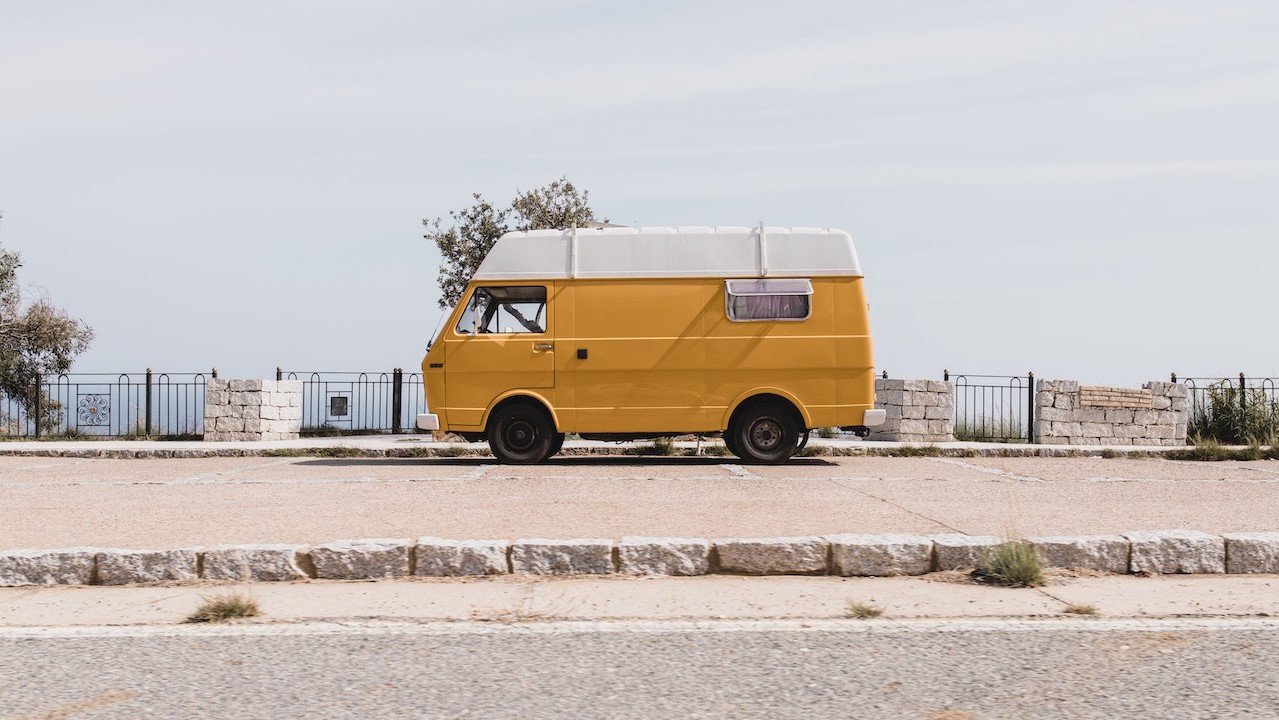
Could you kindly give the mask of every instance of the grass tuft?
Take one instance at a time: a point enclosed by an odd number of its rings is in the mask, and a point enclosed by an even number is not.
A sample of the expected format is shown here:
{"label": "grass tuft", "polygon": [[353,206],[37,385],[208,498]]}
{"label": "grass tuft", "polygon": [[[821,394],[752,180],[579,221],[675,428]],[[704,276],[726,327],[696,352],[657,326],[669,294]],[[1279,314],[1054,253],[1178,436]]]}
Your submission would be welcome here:
{"label": "grass tuft", "polygon": [[1096,616],[1099,612],[1095,606],[1085,604],[1068,604],[1062,611],[1062,613],[1089,616]]}
{"label": "grass tuft", "polygon": [[872,605],[864,604],[853,601],[848,601],[846,616],[857,619],[871,619],[883,616],[883,609]]}
{"label": "grass tuft", "polygon": [[973,577],[982,582],[1010,587],[1035,587],[1044,585],[1046,581],[1043,573],[1044,567],[1042,559],[1036,550],[1029,542],[1022,540],[1003,542],[992,549],[973,573]]}
{"label": "grass tuft", "polygon": [[261,611],[256,601],[247,595],[239,593],[228,593],[220,596],[205,598],[197,610],[185,619],[184,623],[220,623],[232,620],[253,617],[260,615]]}

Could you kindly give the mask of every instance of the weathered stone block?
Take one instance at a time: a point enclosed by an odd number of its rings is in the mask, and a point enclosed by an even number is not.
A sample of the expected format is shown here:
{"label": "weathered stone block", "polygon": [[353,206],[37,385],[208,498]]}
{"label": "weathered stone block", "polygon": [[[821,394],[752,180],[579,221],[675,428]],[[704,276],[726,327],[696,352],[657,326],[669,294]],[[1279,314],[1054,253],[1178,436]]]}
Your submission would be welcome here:
{"label": "weathered stone block", "polygon": [[930,420],[951,420],[953,416],[953,409],[948,407],[938,405],[920,408],[923,412],[923,417]]}
{"label": "weathered stone block", "polygon": [[933,541],[934,557],[934,570],[943,571],[977,567],[992,549],[1002,543],[1003,539],[992,536],[972,536],[960,534],[940,534],[929,537]]}
{"label": "weathered stone block", "polygon": [[303,568],[301,559],[305,554],[306,546],[282,544],[261,544],[257,545],[220,545],[203,550],[202,577],[206,579],[262,582],[299,580],[310,577]]}
{"label": "weathered stone block", "polygon": [[511,548],[511,567],[513,572],[528,574],[608,574],[614,571],[611,540],[602,539],[555,540],[547,539],[516,539]]}
{"label": "weathered stone block", "polygon": [[1081,422],[1096,423],[1102,423],[1106,422],[1106,411],[1098,408],[1082,408],[1075,411],[1073,419]]}
{"label": "weathered stone block", "polygon": [[96,556],[101,550],[97,548],[78,547],[52,550],[14,550],[0,551],[0,586],[7,587],[30,585],[78,584],[90,584],[93,580]]}
{"label": "weathered stone block", "polygon": [[332,542],[312,547],[309,554],[318,578],[331,579],[374,579],[408,575],[410,542],[402,539],[364,539]]}
{"label": "weathered stone block", "polygon": [[279,411],[279,416],[281,420],[301,420],[302,412],[300,405],[291,405],[287,407],[281,407]]}
{"label": "weathered stone block", "polygon": [[1055,393],[1044,391],[1042,389],[1035,394],[1035,404],[1037,408],[1046,408],[1053,407],[1055,397]]}
{"label": "weathered stone block", "polygon": [[752,539],[720,539],[714,540],[719,569],[725,572],[761,575],[792,574],[821,574],[826,572],[827,566],[828,544],[825,539],[813,536]]}
{"label": "weathered stone block", "polygon": [[1054,399],[1052,405],[1055,408],[1062,410],[1074,410],[1078,409],[1078,405],[1077,396],[1072,393],[1055,393]]}
{"label": "weathered stone block", "polygon": [[232,379],[228,381],[229,389],[232,393],[251,392],[260,392],[263,388],[263,380],[257,379]]}
{"label": "weathered stone block", "polygon": [[1243,532],[1222,535],[1226,545],[1226,572],[1235,574],[1265,573],[1270,574],[1279,573],[1279,532]]}
{"label": "weathered stone block", "polygon": [[903,390],[881,390],[877,388],[875,394],[875,402],[877,406],[900,405],[904,405],[905,395]]}
{"label": "weathered stone block", "polygon": [[619,572],[649,575],[689,576],[706,574],[709,570],[711,543],[705,539],[640,537],[627,536],[622,538],[618,546]]}
{"label": "weathered stone block", "polygon": [[231,392],[230,404],[234,406],[252,407],[261,405],[262,397],[261,393],[257,392]]}
{"label": "weathered stone block", "polygon": [[927,537],[897,534],[838,534],[825,537],[830,547],[832,573],[845,576],[877,576],[918,575],[930,572],[932,568],[933,541]]}
{"label": "weathered stone block", "polygon": [[1131,545],[1130,566],[1131,572],[1144,572],[1165,574],[1182,573],[1225,573],[1225,540],[1221,537],[1190,530],[1173,530],[1154,532],[1132,532],[1125,535]]}
{"label": "weathered stone block", "polygon": [[505,541],[467,540],[463,541],[442,539],[433,537],[423,537],[418,539],[414,549],[415,562],[414,575],[432,577],[478,576],[509,574],[508,555],[509,544]]}
{"label": "weathered stone block", "polygon": [[197,551],[193,549],[155,550],[110,549],[101,549],[96,556],[98,582],[104,585],[116,585],[176,580],[198,580],[198,566]]}
{"label": "weathered stone block", "polygon": [[1152,407],[1156,410],[1167,410],[1171,408],[1172,403],[1172,399],[1165,396],[1155,396],[1152,401]]}
{"label": "weathered stone block", "polygon": [[262,405],[259,409],[260,418],[264,420],[274,420],[279,419],[279,412],[280,408],[278,406],[268,405]]}
{"label": "weathered stone block", "polygon": [[890,379],[880,378],[876,378],[875,383],[875,389],[877,394],[881,391],[902,391],[906,389],[906,380],[895,378]]}
{"label": "weathered stone block", "polygon": [[235,433],[244,432],[245,420],[241,417],[224,416],[216,419],[216,425],[215,430],[220,433]]}
{"label": "weathered stone block", "polygon": [[1123,537],[1106,535],[1065,537],[1053,536],[1027,538],[1048,566],[1072,569],[1086,569],[1120,574],[1127,573],[1129,569],[1129,541]]}
{"label": "weathered stone block", "polygon": [[927,417],[926,412],[931,409],[920,405],[912,405],[901,406],[899,409],[901,419],[916,420],[922,420]]}
{"label": "weathered stone block", "polygon": [[1113,436],[1112,425],[1107,423],[1086,423],[1081,423],[1081,434],[1088,437],[1108,438]]}

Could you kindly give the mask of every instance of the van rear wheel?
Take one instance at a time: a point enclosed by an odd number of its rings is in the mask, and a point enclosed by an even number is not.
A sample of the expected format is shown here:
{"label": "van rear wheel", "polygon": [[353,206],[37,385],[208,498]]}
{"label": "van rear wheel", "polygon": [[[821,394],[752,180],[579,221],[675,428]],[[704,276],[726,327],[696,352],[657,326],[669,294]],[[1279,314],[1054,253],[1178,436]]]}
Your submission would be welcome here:
{"label": "van rear wheel", "polygon": [[500,462],[511,464],[528,464],[540,462],[551,454],[555,436],[554,427],[546,413],[532,404],[522,402],[507,405],[497,410],[489,423],[488,438],[491,451]]}
{"label": "van rear wheel", "polygon": [[733,441],[731,448],[742,459],[752,463],[773,464],[782,463],[791,457],[797,449],[799,432],[792,413],[788,408],[776,403],[761,403],[743,411],[742,417],[734,423],[731,434]]}

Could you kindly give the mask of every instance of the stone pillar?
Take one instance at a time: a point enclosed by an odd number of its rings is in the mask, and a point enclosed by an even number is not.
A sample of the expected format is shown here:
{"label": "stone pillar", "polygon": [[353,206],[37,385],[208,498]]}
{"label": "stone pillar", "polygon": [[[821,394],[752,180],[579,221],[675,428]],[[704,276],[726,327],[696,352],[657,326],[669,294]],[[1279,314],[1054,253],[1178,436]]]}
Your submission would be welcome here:
{"label": "stone pillar", "polygon": [[869,440],[912,442],[954,442],[954,383],[946,381],[891,379],[880,378],[875,380],[875,407],[885,409],[886,417],[884,424],[872,429]]}
{"label": "stone pillar", "polygon": [[206,384],[204,419],[204,441],[246,441],[299,439],[302,418],[302,382],[297,380],[209,379]]}
{"label": "stone pillar", "polygon": [[1080,385],[1077,381],[1059,380],[1039,380],[1037,386],[1035,431],[1038,443],[1045,444],[1097,445],[1177,446],[1185,444],[1188,413],[1188,394],[1185,385],[1158,381],[1148,382],[1140,389]]}

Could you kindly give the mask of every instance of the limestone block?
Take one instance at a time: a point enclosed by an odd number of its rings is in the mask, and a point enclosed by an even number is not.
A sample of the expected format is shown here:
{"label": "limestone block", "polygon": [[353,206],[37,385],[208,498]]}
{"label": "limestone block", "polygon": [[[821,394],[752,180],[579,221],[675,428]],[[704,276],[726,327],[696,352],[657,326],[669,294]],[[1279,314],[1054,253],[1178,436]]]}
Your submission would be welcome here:
{"label": "limestone block", "polygon": [[305,579],[310,576],[303,570],[301,559],[305,554],[306,546],[282,544],[260,544],[256,545],[223,545],[211,547],[203,551],[202,577],[206,579],[262,582],[267,581],[287,581]]}
{"label": "limestone block", "polygon": [[1263,573],[1271,574],[1279,573],[1279,532],[1247,532],[1243,533],[1232,533],[1223,535],[1226,545],[1226,572],[1234,574]]}
{"label": "limestone block", "polygon": [[178,580],[198,580],[197,550],[192,549],[158,550],[101,549],[96,556],[98,570],[97,581],[104,585],[116,585]]}
{"label": "limestone block", "polygon": [[972,536],[960,534],[940,534],[931,536],[934,550],[934,570],[943,571],[977,567],[993,548],[1004,542],[1001,538],[990,536]]}
{"label": "limestone block", "polygon": [[1088,437],[1107,438],[1113,436],[1113,425],[1106,423],[1093,423],[1085,422],[1081,424],[1081,435]]}
{"label": "limestone block", "polygon": [[1147,428],[1147,437],[1154,439],[1172,439],[1176,429],[1170,425],[1156,425]]}
{"label": "limestone block", "polygon": [[258,392],[231,392],[230,404],[236,406],[250,407],[260,405],[262,400],[262,395]]}
{"label": "limestone block", "polygon": [[1057,393],[1058,389],[1058,382],[1056,381],[1042,379],[1037,381],[1037,391],[1042,392]]}
{"label": "limestone block", "polygon": [[875,389],[877,393],[882,390],[887,391],[902,391],[906,389],[906,381],[903,379],[891,379],[877,378],[875,381]]}
{"label": "limestone block", "polygon": [[1156,395],[1152,401],[1152,406],[1154,410],[1167,410],[1171,408],[1172,403],[1172,399],[1165,396]]}
{"label": "limestone block", "polygon": [[74,548],[47,550],[14,550],[0,551],[0,587],[31,585],[74,584],[83,585],[93,582],[96,556],[101,550],[96,548],[78,547]]}
{"label": "limestone block", "polygon": [[924,406],[911,404],[900,407],[900,416],[902,419],[917,420],[922,420],[926,418],[927,411],[933,408],[925,408]]}
{"label": "limestone block", "polygon": [[1105,421],[1111,423],[1132,424],[1135,411],[1131,409],[1114,408],[1105,410]]}
{"label": "limestone block", "polygon": [[1134,412],[1133,423],[1140,425],[1153,425],[1159,423],[1162,413],[1152,410],[1139,410]]}
{"label": "limestone block", "polygon": [[941,438],[945,441],[949,441],[954,439],[950,437],[953,433],[953,422],[950,418],[939,420],[927,420],[928,432],[930,436]]}
{"label": "limestone block", "polygon": [[264,405],[259,408],[260,418],[264,420],[274,420],[279,419],[279,413],[280,409],[278,406],[268,405]]}
{"label": "limestone block", "polygon": [[618,544],[619,572],[652,575],[688,576],[705,574],[709,571],[711,543],[704,539],[644,537],[625,536]]}
{"label": "limestone block", "polygon": [[363,539],[361,540],[338,541],[315,546],[309,552],[317,578],[332,579],[373,579],[408,575],[410,542],[402,539]]}
{"label": "limestone block", "polygon": [[933,541],[929,537],[897,534],[838,534],[824,537],[830,545],[831,557],[831,573],[847,576],[877,576],[918,575],[930,572],[932,568]]}
{"label": "limestone block", "polygon": [[279,413],[280,419],[285,420],[296,420],[300,421],[302,417],[302,411],[300,405],[291,405],[288,407],[281,407]]}
{"label": "limestone block", "polygon": [[923,410],[923,417],[927,419],[950,420],[953,416],[953,409],[937,405],[935,406],[929,406],[919,409]]}
{"label": "limestone block", "polygon": [[926,389],[930,392],[938,394],[946,394],[953,393],[953,383],[948,381],[934,380],[926,380]]}
{"label": "limestone block", "polygon": [[953,412],[955,405],[955,399],[953,393],[948,392],[948,393],[937,394],[937,405],[938,407],[947,409]]}
{"label": "limestone block", "polygon": [[1051,407],[1040,408],[1037,413],[1037,417],[1042,420],[1060,422],[1067,422],[1075,420],[1075,411]]}
{"label": "limestone block", "polygon": [[1165,574],[1182,573],[1225,573],[1225,542],[1222,537],[1189,530],[1172,530],[1155,532],[1133,532],[1125,534],[1131,545],[1130,566],[1131,572],[1144,572]]}
{"label": "limestone block", "polygon": [[[1079,392],[1080,387],[1078,381],[1064,380],[1038,380],[1040,389],[1047,389],[1054,392],[1075,394]],[[1050,386],[1047,388],[1043,387],[1046,382]]]}
{"label": "limestone block", "polygon": [[206,386],[205,400],[206,406],[217,405],[227,405],[230,401],[230,393],[224,389],[218,390],[213,389]]}
{"label": "limestone block", "polygon": [[1178,383],[1170,383],[1165,393],[1168,397],[1185,399],[1189,398],[1189,389],[1186,385]]}
{"label": "limestone block", "polygon": [[719,569],[725,572],[761,575],[792,574],[821,574],[826,572],[827,566],[828,544],[824,538],[813,536],[753,539],[714,539]]}
{"label": "limestone block", "polygon": [[263,430],[263,422],[259,418],[249,417],[244,419],[243,424],[243,430],[247,433],[261,433]]}
{"label": "limestone block", "polygon": [[259,392],[263,389],[262,385],[264,381],[257,379],[232,379],[228,381],[229,390],[233,393],[254,392]]}
{"label": "limestone block", "polygon": [[937,395],[934,393],[922,392],[918,392],[911,395],[910,404],[922,406],[935,406],[937,403]]}
{"label": "limestone block", "polygon": [[240,417],[220,417],[216,419],[215,430],[220,433],[227,433],[244,432],[244,419]]}
{"label": "limestone block", "polygon": [[230,410],[229,406],[220,404],[210,404],[206,402],[204,410],[204,418],[207,420],[226,416],[230,414]]}
{"label": "limestone block", "polygon": [[904,434],[911,434],[924,435],[929,433],[928,420],[918,420],[902,419],[900,426],[900,432]]}
{"label": "limestone block", "polygon": [[[1128,446],[1134,444],[1134,439],[1127,437],[1113,437],[1104,439],[1104,444],[1112,446]],[[1122,425],[1117,427],[1123,427]]]}
{"label": "limestone block", "polygon": [[1072,393],[1055,393],[1052,407],[1063,410],[1073,410],[1077,409],[1078,404],[1076,395]]}
{"label": "limestone block", "polygon": [[1037,419],[1034,423],[1034,433],[1037,438],[1041,438],[1049,436],[1052,434],[1052,422],[1042,419]]}
{"label": "limestone block", "polygon": [[901,405],[905,404],[905,395],[903,390],[881,390],[877,387],[875,394],[875,402],[876,406]]}
{"label": "limestone block", "polygon": [[906,379],[902,381],[904,390],[916,392],[928,392],[928,380],[920,379]]}
{"label": "limestone block", "polygon": [[1127,573],[1129,569],[1129,541],[1123,537],[1110,535],[1068,537],[1052,536],[1027,538],[1029,542],[1040,554],[1047,566],[1071,569],[1086,569],[1121,574]]}
{"label": "limestone block", "polygon": [[509,544],[505,541],[466,540],[462,541],[428,537],[418,538],[414,549],[415,561],[414,576],[443,577],[500,575],[509,573],[507,556]]}
{"label": "limestone block", "polygon": [[1081,423],[1077,422],[1054,422],[1052,428],[1052,434],[1056,436],[1069,437],[1078,437],[1082,435],[1081,428]]}
{"label": "limestone block", "polygon": [[1171,409],[1176,412],[1180,412],[1184,413],[1189,412],[1190,408],[1188,399],[1183,397],[1173,397],[1171,400]]}
{"label": "limestone block", "polygon": [[1056,394],[1042,389],[1036,393],[1035,400],[1035,404],[1037,408],[1046,408],[1053,407]]}
{"label": "limestone block", "polygon": [[1069,438],[1062,436],[1055,436],[1050,434],[1042,433],[1037,430],[1036,433],[1036,437],[1039,444],[1052,445],[1064,445],[1069,444]]}
{"label": "limestone block", "polygon": [[1076,410],[1072,419],[1081,422],[1098,423],[1102,423],[1107,421],[1105,410],[1096,408],[1081,408]]}
{"label": "limestone block", "polygon": [[229,380],[226,379],[210,378],[205,381],[206,391],[227,391],[229,388]]}
{"label": "limestone block", "polygon": [[555,540],[547,539],[516,539],[511,548],[511,567],[513,572],[527,574],[608,574],[614,571],[611,540],[599,539]]}

